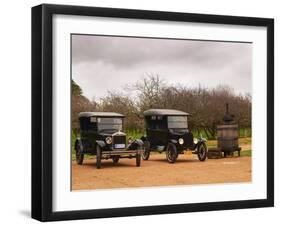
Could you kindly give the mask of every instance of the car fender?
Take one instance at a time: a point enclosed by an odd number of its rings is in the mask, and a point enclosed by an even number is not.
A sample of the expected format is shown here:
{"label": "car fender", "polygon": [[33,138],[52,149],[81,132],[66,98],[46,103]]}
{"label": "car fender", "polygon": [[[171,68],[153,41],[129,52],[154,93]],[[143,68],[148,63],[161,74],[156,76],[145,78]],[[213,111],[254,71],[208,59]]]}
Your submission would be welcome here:
{"label": "car fender", "polygon": [[136,142],[139,146],[143,146],[144,144],[144,143],[141,139],[137,139],[133,142]]}
{"label": "car fender", "polygon": [[207,139],[203,137],[200,137],[199,140],[202,144],[202,142],[207,142]]}
{"label": "car fender", "polygon": [[143,142],[148,141],[147,137],[143,136],[139,139]]}
{"label": "car fender", "polygon": [[179,143],[178,142],[178,140],[174,139],[169,139],[169,142],[175,144]]}
{"label": "car fender", "polygon": [[208,139],[204,138],[200,137],[202,138],[198,138],[198,142],[195,146],[195,150],[200,144],[205,143],[208,141],[206,140]]}
{"label": "car fender", "polygon": [[106,146],[106,143],[102,140],[96,140],[96,144],[100,146],[102,148]]}
{"label": "car fender", "polygon": [[140,139],[137,139],[135,140],[128,145],[127,149],[132,150],[138,149],[136,148],[138,147],[143,147],[144,142]]}

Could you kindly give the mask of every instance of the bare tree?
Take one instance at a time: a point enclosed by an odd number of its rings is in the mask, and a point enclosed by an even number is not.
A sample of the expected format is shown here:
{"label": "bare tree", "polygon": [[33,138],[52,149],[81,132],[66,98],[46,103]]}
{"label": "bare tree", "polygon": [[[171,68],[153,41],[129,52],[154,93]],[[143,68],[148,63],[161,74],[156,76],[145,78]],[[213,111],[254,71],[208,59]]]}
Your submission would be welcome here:
{"label": "bare tree", "polygon": [[159,107],[159,102],[161,98],[161,94],[162,90],[165,86],[164,81],[160,79],[159,75],[157,74],[146,73],[146,77],[145,77],[141,80],[136,82],[136,84],[131,87],[137,91],[138,99],[138,106],[141,111],[145,109]]}
{"label": "bare tree", "polygon": [[87,98],[83,96],[78,87],[75,88],[76,92],[72,94],[72,108],[73,128],[77,128],[77,114],[81,111],[109,111],[118,112],[126,115],[125,128],[131,130],[138,130],[142,131],[144,128],[144,121],[142,117],[144,111],[150,108],[167,108],[180,110],[193,114],[189,119],[189,129],[196,131],[204,131],[208,138],[214,138],[216,135],[216,126],[220,123],[222,123],[222,119],[225,113],[225,103],[229,103],[231,113],[235,115],[235,119],[239,124],[240,128],[251,128],[251,106],[252,102],[250,94],[240,95],[235,94],[230,87],[221,85],[212,89],[205,88],[201,86],[191,88],[178,85],[168,85],[162,80],[158,74],[147,74],[144,78],[138,81],[134,84],[127,87],[123,93],[110,92],[98,102],[94,101],[90,102]]}
{"label": "bare tree", "polygon": [[136,106],[137,101],[136,103],[130,96],[126,96],[121,93],[117,93],[109,92],[107,96],[101,99],[101,101],[99,105],[99,109],[100,111],[104,111],[117,112],[125,115],[126,116],[125,123],[125,128],[131,130],[142,130],[143,126],[143,121],[140,117],[139,111],[138,110]]}

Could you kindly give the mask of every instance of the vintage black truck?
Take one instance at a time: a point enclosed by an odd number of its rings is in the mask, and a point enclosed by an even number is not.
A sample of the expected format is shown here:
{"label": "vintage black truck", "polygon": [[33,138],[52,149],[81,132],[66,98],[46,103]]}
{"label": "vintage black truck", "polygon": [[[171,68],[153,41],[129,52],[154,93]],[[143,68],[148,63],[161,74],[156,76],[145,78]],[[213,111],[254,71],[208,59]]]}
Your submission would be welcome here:
{"label": "vintage black truck", "polygon": [[205,161],[207,156],[208,149],[206,143],[206,139],[201,136],[197,138],[194,138],[192,133],[188,130],[188,118],[190,114],[182,111],[170,109],[149,109],[143,113],[145,120],[146,131],[146,135],[141,138],[144,143],[144,151],[141,158],[148,161],[151,151],[162,152],[166,152],[166,158],[169,163],[174,163],[177,159],[178,155],[184,153],[184,151],[192,151],[193,154],[197,154],[200,161]]}
{"label": "vintage black truck", "polygon": [[128,139],[128,145],[126,135],[123,131],[123,125],[124,115],[118,113],[110,112],[82,112],[79,114],[80,130],[80,137],[76,139],[75,144],[76,160],[77,164],[83,164],[84,154],[91,154],[96,155],[96,166],[98,169],[101,168],[101,159],[112,159],[114,163],[118,163],[120,158],[132,158],[136,159],[136,166],[141,166],[141,156],[143,152],[143,144],[142,140],[138,139]]}

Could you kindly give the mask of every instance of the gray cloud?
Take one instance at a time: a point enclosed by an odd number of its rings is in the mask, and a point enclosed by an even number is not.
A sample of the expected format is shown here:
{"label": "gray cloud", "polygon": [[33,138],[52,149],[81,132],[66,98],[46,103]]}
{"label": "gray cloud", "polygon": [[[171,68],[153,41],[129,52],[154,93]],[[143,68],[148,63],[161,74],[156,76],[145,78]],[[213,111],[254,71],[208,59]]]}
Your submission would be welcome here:
{"label": "gray cloud", "polygon": [[73,78],[82,88],[86,96],[91,99],[94,95],[97,99],[101,97],[109,90],[121,90],[124,85],[128,83],[133,83],[142,77],[144,73],[157,73],[168,83],[180,83],[187,86],[195,86],[199,84],[208,87],[212,87],[222,84],[231,86],[237,93],[251,92],[252,52],[252,44],[246,43],[217,42],[205,41],[179,40],[139,38],[101,36],[78,35],[72,35],[72,63]]}

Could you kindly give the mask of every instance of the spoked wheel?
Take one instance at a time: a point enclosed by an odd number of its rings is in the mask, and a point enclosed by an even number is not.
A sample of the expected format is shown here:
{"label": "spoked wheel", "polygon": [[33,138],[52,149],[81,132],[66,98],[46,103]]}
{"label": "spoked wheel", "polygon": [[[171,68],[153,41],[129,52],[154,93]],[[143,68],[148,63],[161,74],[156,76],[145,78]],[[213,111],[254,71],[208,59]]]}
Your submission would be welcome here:
{"label": "spoked wheel", "polygon": [[167,146],[166,153],[166,157],[168,162],[170,163],[174,163],[176,160],[178,156],[177,150],[175,145],[171,143],[170,142]]}
{"label": "spoked wheel", "polygon": [[150,142],[149,141],[145,141],[144,144],[144,152],[142,154],[142,159],[144,160],[148,160],[150,155]]}
{"label": "spoked wheel", "polygon": [[113,156],[112,159],[113,163],[116,163],[114,164],[118,163],[120,158],[118,157],[120,156]]}
{"label": "spoked wheel", "polygon": [[98,145],[97,144],[96,151],[96,168],[99,169],[101,168],[101,159],[102,155],[100,146]]}
{"label": "spoked wheel", "polygon": [[83,149],[82,142],[79,140],[80,141],[76,142],[75,149],[76,158],[76,162],[78,165],[82,165],[84,157],[84,154],[82,154]]}
{"label": "spoked wheel", "polygon": [[199,145],[197,149],[198,155],[198,159],[201,161],[205,161],[206,159],[208,150],[206,145],[204,142],[200,144]]}

